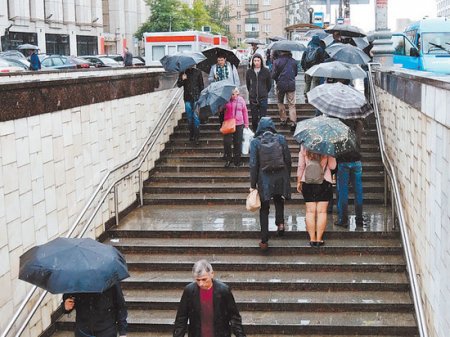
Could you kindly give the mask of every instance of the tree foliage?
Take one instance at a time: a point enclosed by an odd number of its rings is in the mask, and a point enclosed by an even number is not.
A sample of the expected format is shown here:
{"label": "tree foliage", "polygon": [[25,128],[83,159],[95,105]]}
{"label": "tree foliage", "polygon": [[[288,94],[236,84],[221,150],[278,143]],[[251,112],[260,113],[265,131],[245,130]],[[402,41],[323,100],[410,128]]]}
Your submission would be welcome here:
{"label": "tree foliage", "polygon": [[229,6],[222,6],[221,0],[211,0],[206,6],[204,0],[194,0],[192,8],[183,3],[178,0],[146,0],[151,10],[151,14],[147,21],[143,24],[135,34],[136,37],[141,39],[144,32],[162,32],[173,31],[196,30],[201,30],[203,26],[210,26],[213,33],[230,35],[226,28],[226,22],[229,22],[229,14],[230,10]]}

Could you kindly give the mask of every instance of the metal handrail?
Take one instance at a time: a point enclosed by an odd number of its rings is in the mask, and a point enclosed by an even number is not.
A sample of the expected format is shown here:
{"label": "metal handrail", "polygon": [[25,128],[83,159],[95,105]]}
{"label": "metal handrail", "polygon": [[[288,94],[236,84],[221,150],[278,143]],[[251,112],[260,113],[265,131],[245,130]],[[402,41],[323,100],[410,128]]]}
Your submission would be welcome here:
{"label": "metal handrail", "polygon": [[[182,89],[178,88],[169,102],[165,110],[158,119],[158,121],[150,134],[137,152],[135,156],[111,169],[103,178],[67,233],[66,237],[69,238],[79,225],[98,195],[103,189],[106,182],[111,175],[117,171],[126,167],[142,155],[142,157],[134,168],[126,172],[112,182],[103,194],[88,220],[78,236],[81,238],[85,234],[100,208],[112,189],[116,191],[116,187],[118,183],[127,178],[139,170],[139,183],[140,204],[142,205],[143,201],[142,193],[143,189],[142,184],[143,184],[141,168],[147,157],[170,118],[171,118],[174,111],[181,98]],[[37,289],[37,286],[33,286],[23,301],[0,337],[6,337]],[[19,337],[22,333],[37,310],[48,292],[44,291],[39,298],[23,323],[14,337]],[[117,193],[114,193],[114,199],[116,223],[117,225],[119,213],[117,199]]]}
{"label": "metal handrail", "polygon": [[381,155],[383,164],[391,182],[392,197],[390,201],[394,203],[397,214],[407,266],[409,280],[411,285],[411,289],[420,337],[428,337],[424,312],[419,289],[416,271],[412,255],[412,251],[405,219],[403,208],[401,201],[400,189],[398,185],[395,169],[387,153],[384,141],[384,136],[382,128],[374,84],[372,76],[373,66],[380,66],[380,63],[369,63],[369,70],[368,74],[370,91],[371,94],[375,117]]}

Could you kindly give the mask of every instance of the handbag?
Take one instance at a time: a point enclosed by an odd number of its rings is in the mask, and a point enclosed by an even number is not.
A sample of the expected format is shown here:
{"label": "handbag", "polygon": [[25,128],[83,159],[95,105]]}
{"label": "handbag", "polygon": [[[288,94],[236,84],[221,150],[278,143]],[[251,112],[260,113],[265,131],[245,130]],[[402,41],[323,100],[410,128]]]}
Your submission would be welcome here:
{"label": "handbag", "polygon": [[235,133],[236,129],[236,118],[235,120],[237,105],[238,104],[236,101],[236,105],[234,111],[234,117],[230,119],[226,120],[224,120],[220,129],[220,131],[223,135]]}
{"label": "handbag", "polygon": [[235,118],[230,118],[232,119],[225,120],[222,125],[220,129],[220,132],[225,135],[234,133],[236,130],[236,122]]}
{"label": "handbag", "polygon": [[257,189],[252,189],[254,190],[251,190],[246,199],[246,210],[254,212],[260,209],[261,205],[260,197]]}

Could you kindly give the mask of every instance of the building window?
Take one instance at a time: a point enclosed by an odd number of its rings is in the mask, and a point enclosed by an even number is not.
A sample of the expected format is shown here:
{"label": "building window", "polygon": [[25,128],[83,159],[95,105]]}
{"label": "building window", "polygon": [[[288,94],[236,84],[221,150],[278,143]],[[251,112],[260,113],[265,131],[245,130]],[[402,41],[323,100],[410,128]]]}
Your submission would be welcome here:
{"label": "building window", "polygon": [[241,0],[237,0],[236,2],[237,6],[241,6],[241,2],[243,2]]}
{"label": "building window", "polygon": [[241,33],[242,31],[242,27],[239,23],[237,26],[237,33]]}
{"label": "building window", "polygon": [[98,54],[98,45],[97,36],[83,36],[77,35],[76,40],[77,38],[77,54],[78,56],[85,55],[94,55]]}
{"label": "building window", "polygon": [[246,24],[245,27],[245,32],[259,32],[259,24]]}
{"label": "building window", "polygon": [[69,35],[61,34],[45,34],[46,42],[46,53],[52,55],[50,54],[65,55],[70,55],[70,50]]}
{"label": "building window", "polygon": [[263,4],[264,6],[268,6],[271,5],[271,0],[263,0]]}
{"label": "building window", "polygon": [[241,13],[239,10],[236,14],[236,18],[239,19],[241,19]]}
{"label": "building window", "polygon": [[269,20],[271,19],[271,12],[267,11],[265,11],[264,14],[264,19]]}
{"label": "building window", "polygon": [[230,31],[230,26],[229,25],[225,25],[225,29],[227,33],[228,32]]}
{"label": "building window", "polygon": [[269,24],[265,24],[264,27],[264,32],[269,33],[270,33],[271,29],[271,25]]}
{"label": "building window", "polygon": [[238,37],[240,38],[237,38],[237,44],[240,45],[242,44],[242,38]]}
{"label": "building window", "polygon": [[159,61],[165,54],[165,46],[152,46],[152,60],[155,61]]}

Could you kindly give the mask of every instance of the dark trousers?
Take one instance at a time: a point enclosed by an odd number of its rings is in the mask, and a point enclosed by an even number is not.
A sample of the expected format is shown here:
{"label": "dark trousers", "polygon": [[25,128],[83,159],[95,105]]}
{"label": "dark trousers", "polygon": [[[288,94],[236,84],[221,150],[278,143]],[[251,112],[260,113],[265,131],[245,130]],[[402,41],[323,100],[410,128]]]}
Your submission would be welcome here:
{"label": "dark trousers", "polygon": [[92,334],[89,332],[82,331],[78,328],[75,329],[75,337],[93,337],[91,336],[98,337],[117,337],[117,329],[115,325],[113,326],[111,326],[111,327],[99,332],[94,332],[94,334]]}
{"label": "dark trousers", "polygon": [[264,100],[261,100],[257,103],[250,103],[251,114],[252,118],[252,126],[253,132],[256,132],[261,117],[265,117],[267,113],[268,101],[267,99],[262,99]]}
{"label": "dark trousers", "polygon": [[[244,125],[236,125],[236,131],[233,133],[224,135],[223,139],[224,147],[224,154],[225,160],[230,161],[233,159],[234,163],[236,164],[240,163],[241,159],[243,132]],[[233,150],[232,148],[233,145]]]}
{"label": "dark trousers", "polygon": [[[261,242],[267,242],[269,238],[268,221],[270,206],[270,200],[268,201],[261,201],[260,215],[261,237]],[[281,195],[274,195],[273,199],[275,207],[275,224],[277,225],[284,224],[284,200]]]}

